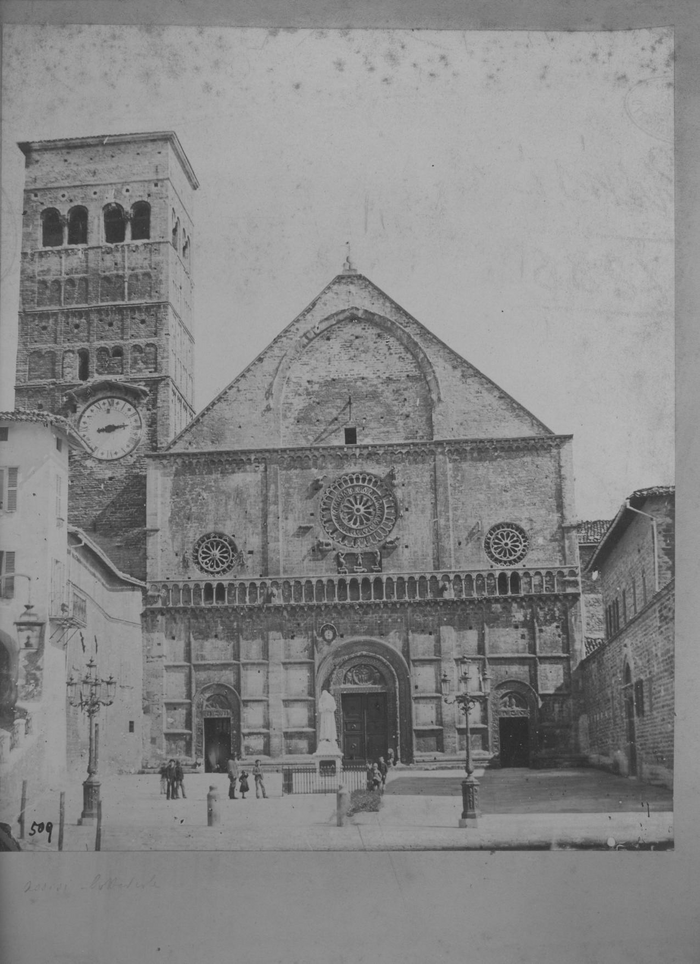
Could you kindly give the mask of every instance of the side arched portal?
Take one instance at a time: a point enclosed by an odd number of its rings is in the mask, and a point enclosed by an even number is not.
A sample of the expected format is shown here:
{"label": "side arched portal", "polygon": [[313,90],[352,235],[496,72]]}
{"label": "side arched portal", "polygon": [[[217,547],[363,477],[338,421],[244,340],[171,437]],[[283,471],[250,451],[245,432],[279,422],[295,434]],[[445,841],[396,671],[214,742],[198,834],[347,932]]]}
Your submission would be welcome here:
{"label": "side arched portal", "polygon": [[494,758],[502,767],[530,767],[537,751],[537,731],[539,702],[536,692],[526,683],[520,680],[508,679],[498,684],[491,697],[492,743]]}
{"label": "side arched portal", "polygon": [[412,761],[412,733],[411,700],[408,667],[399,652],[379,641],[365,638],[346,641],[329,652],[319,666],[317,674],[317,695],[327,688],[337,703],[336,720],[339,745],[343,751],[345,759],[362,760],[375,760],[392,748],[400,761],[408,762]]}
{"label": "side arched portal", "polygon": [[196,693],[194,705],[195,756],[204,760],[205,772],[225,769],[229,756],[240,754],[240,697],[232,687],[221,683],[212,683],[204,686]]}

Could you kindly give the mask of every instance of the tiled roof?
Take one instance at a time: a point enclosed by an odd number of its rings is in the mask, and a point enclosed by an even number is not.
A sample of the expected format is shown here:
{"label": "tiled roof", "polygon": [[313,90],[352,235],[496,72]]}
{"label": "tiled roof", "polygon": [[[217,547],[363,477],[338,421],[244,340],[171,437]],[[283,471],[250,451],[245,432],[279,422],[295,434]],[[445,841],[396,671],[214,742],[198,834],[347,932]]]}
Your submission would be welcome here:
{"label": "tiled roof", "polygon": [[594,520],[592,521],[582,521],[577,525],[578,541],[581,544],[589,544],[598,543],[606,532],[611,520]]}
{"label": "tiled roof", "polygon": [[653,486],[635,490],[624,502],[600,539],[596,548],[586,566],[585,571],[595,571],[603,563],[619,540],[621,534],[626,529],[634,515],[634,510],[638,510],[648,498],[659,497],[671,498],[675,496],[675,486]]}
{"label": "tiled roof", "polygon": [[647,498],[657,496],[669,496],[675,494],[675,486],[654,486],[646,488],[642,488],[635,491],[629,496],[630,500]]}
{"label": "tiled roof", "polygon": [[7,412],[0,412],[0,421],[21,422],[31,422],[41,424],[47,427],[55,427],[67,435],[72,442],[78,444],[81,448],[85,448],[85,443],[81,437],[66,418],[43,410],[30,410],[17,409]]}

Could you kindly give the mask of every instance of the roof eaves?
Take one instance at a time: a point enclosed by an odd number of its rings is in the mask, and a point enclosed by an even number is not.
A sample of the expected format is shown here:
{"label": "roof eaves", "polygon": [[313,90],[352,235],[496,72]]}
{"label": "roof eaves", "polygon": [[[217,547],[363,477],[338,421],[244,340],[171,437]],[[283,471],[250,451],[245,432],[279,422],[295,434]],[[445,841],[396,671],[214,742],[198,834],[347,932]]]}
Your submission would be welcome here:
{"label": "roof eaves", "polygon": [[86,547],[89,550],[119,579],[141,589],[146,588],[146,583],[121,571],[112,561],[106,553],[81,529],[73,525],[69,525],[68,530],[69,534],[76,536],[81,540],[81,545]]}

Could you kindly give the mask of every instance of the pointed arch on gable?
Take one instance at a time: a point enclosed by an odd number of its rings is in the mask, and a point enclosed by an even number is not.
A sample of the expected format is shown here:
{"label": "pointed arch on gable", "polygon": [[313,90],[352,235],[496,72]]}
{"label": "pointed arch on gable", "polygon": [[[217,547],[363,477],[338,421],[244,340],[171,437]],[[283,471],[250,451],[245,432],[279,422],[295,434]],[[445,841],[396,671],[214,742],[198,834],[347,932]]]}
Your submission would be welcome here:
{"label": "pointed arch on gable", "polygon": [[355,319],[373,324],[390,334],[413,356],[427,383],[431,397],[433,409],[441,400],[440,386],[434,368],[425,351],[398,323],[387,317],[362,308],[351,307],[329,315],[310,329],[303,333],[292,348],[283,357],[274,375],[270,389],[273,405],[278,409],[283,392],[284,385],[292,367],[300,358],[313,341],[323,336],[327,336],[329,330],[340,323]]}

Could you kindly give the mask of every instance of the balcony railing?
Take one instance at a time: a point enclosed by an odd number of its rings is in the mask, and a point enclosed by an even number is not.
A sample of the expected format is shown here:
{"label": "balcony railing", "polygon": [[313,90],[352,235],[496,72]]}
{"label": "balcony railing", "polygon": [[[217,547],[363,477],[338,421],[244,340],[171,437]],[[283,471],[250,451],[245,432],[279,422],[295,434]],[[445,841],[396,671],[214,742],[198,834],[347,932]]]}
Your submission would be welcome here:
{"label": "balcony railing", "polygon": [[148,606],[155,607],[246,606],[329,604],[348,604],[363,602],[453,600],[498,596],[524,596],[544,594],[579,594],[579,570],[575,567],[556,568],[511,569],[476,571],[450,571],[392,574],[368,574],[364,576],[288,577],[275,577],[259,579],[231,579],[171,580],[150,583]]}

